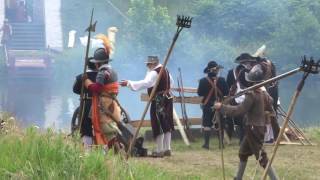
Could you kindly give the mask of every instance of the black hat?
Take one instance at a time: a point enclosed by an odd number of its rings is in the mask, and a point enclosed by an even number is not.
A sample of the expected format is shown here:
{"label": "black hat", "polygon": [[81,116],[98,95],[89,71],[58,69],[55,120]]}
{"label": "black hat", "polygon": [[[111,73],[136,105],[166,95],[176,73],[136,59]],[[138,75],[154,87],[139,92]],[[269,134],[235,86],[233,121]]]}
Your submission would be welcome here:
{"label": "black hat", "polygon": [[248,53],[242,53],[241,55],[236,58],[234,62],[236,63],[240,63],[238,64],[245,62],[255,62],[257,61],[256,57],[254,57]]}
{"label": "black hat", "polygon": [[103,48],[99,48],[95,50],[93,59],[90,60],[90,62],[95,63],[105,63],[109,61],[109,55],[105,49]]}
{"label": "black hat", "polygon": [[245,73],[245,80],[249,82],[260,82],[264,80],[265,78],[265,71],[263,67],[259,64],[258,64],[254,66],[250,71]]}
{"label": "black hat", "polygon": [[210,61],[207,66],[204,70],[204,73],[210,73],[211,71],[211,69],[217,69],[215,70],[221,69],[224,67],[220,65],[219,65],[214,61]]}
{"label": "black hat", "polygon": [[88,69],[93,70],[97,69],[96,68],[95,63],[94,63],[89,60],[95,59],[92,57],[90,57],[87,65]]}

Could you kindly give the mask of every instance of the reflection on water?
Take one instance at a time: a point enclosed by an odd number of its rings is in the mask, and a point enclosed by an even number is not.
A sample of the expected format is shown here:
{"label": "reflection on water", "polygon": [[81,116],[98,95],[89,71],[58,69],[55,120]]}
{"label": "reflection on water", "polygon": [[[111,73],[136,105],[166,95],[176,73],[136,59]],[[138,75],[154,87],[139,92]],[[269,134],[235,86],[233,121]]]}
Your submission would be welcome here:
{"label": "reflection on water", "polygon": [[72,109],[77,100],[71,93],[70,89],[66,90],[65,93],[59,93],[62,91],[55,91],[61,87],[56,86],[52,83],[50,79],[12,79],[6,78],[1,80],[0,95],[1,99],[0,106],[1,111],[5,111],[9,112],[13,114],[17,117],[19,125],[23,127],[34,125],[44,128],[52,127],[53,129],[68,131],[70,126],[69,120],[71,116],[73,110]]}
{"label": "reflection on water", "polygon": [[[12,113],[18,118],[20,126],[25,127],[32,125],[36,125],[42,128],[52,127],[57,130],[61,130],[69,132],[70,126],[70,122],[72,115],[74,109],[79,105],[78,96],[72,93],[73,77],[58,80],[28,79],[13,80],[6,78],[0,79],[0,111],[7,111]],[[320,126],[320,114],[319,110],[320,104],[320,78],[313,76],[308,79],[298,101],[293,118],[301,127],[315,126]],[[126,88],[121,88],[119,96],[120,103],[128,110],[132,119],[140,119],[146,103],[140,101],[140,92],[136,93],[131,91]],[[280,88],[281,103],[284,109],[286,110],[293,94],[300,76],[298,75],[281,81]],[[187,112],[189,117],[201,117],[200,105],[187,105]],[[186,87],[197,87],[197,81],[188,81],[186,76]],[[180,105],[176,103],[175,108],[180,114]],[[128,78],[121,76],[121,69],[117,69],[121,78]],[[145,119],[150,119],[148,114]]]}

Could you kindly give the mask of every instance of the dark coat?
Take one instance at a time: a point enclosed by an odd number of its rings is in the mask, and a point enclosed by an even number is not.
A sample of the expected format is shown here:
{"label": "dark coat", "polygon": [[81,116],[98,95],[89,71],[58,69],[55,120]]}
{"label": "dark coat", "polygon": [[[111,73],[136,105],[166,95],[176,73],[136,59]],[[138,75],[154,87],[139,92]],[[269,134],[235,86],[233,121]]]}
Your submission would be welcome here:
{"label": "dark coat", "polygon": [[[207,103],[208,104],[203,104],[204,102],[207,98],[211,89],[213,88],[206,77],[200,79],[199,84],[197,91],[197,92],[199,96],[203,96],[202,103],[202,112],[203,110],[202,119],[202,126],[205,127],[211,127],[213,126],[213,122],[214,112],[212,109],[212,107],[214,103],[216,100],[215,92],[213,90],[213,92]],[[228,91],[229,89],[226,82],[224,78],[220,77],[218,77],[217,84],[218,89],[221,94],[218,93],[218,97],[219,95],[220,97],[228,95]]]}
{"label": "dark coat", "polygon": [[[81,136],[85,136],[83,135],[89,136],[93,136],[92,131],[92,124],[91,119],[89,116],[89,114],[91,106],[91,100],[92,96],[91,92],[84,88],[85,105],[84,110],[84,116],[81,129],[80,130]],[[73,86],[73,92],[79,95],[81,94],[82,80],[82,74],[81,74],[77,76]],[[88,77],[91,81],[95,82],[97,74],[97,72],[87,72]]]}
{"label": "dark coat", "polygon": [[[212,87],[207,78],[205,77],[201,79],[200,78],[199,85],[197,91],[198,95],[203,97],[202,103],[203,103],[205,99],[206,99],[208,95],[210,90]],[[217,84],[218,89],[219,89],[222,94],[222,96],[224,96],[228,95],[228,93],[229,89],[227,84],[224,78],[222,77],[218,77]],[[211,97],[209,99],[207,106],[213,106],[215,99],[216,101],[215,93],[213,93]]]}

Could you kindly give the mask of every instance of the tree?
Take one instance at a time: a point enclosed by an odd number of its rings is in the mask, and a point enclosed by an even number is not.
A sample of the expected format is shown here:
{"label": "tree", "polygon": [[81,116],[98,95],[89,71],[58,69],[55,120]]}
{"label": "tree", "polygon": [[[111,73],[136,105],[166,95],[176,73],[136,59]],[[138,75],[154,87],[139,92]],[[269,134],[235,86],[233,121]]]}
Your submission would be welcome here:
{"label": "tree", "polygon": [[122,43],[125,43],[121,50],[125,51],[128,56],[127,58],[140,56],[142,58],[148,55],[154,54],[157,55],[164,55],[168,48],[169,47],[174,30],[173,18],[169,16],[167,7],[157,6],[154,4],[153,0],[131,0],[128,12],[128,16],[131,21],[125,22]]}

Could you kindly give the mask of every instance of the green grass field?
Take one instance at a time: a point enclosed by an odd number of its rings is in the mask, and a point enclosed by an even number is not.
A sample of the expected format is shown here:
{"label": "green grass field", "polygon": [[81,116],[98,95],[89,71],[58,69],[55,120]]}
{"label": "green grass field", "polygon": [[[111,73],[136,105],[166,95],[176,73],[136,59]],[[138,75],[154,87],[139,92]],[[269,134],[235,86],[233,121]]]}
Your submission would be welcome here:
{"label": "green grass field", "polygon": [[[32,127],[22,131],[15,126],[13,118],[6,120],[6,125],[0,129],[0,175],[1,179],[114,179],[118,180],[129,179],[165,180],[172,179],[222,179],[220,152],[218,148],[216,137],[212,140],[210,146],[213,148],[209,151],[201,149],[202,139],[198,139],[187,148],[181,140],[172,142],[173,156],[162,158],[131,158],[127,163],[121,155],[115,155],[111,152],[105,155],[101,149],[97,148],[88,154],[84,153],[80,144],[79,137],[70,137],[60,133],[56,133],[51,130],[41,131],[35,127]],[[280,178],[289,180],[296,179],[319,179],[320,175],[320,164],[319,160],[320,152],[318,145],[312,146],[282,145],[279,149],[278,153],[274,162],[274,166]],[[226,175],[226,179],[232,179],[237,169],[238,159],[237,153],[238,149],[237,140],[233,140],[231,144],[225,147],[224,152]],[[250,158],[245,174],[245,179],[253,179],[256,164],[254,158]],[[320,129],[307,129],[307,135],[313,143],[320,144]],[[259,166],[254,179],[260,179],[262,170]],[[150,151],[153,147],[153,142],[147,142],[146,145]],[[268,146],[267,149],[269,156],[272,146]]]}

